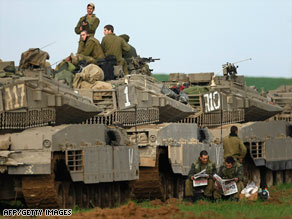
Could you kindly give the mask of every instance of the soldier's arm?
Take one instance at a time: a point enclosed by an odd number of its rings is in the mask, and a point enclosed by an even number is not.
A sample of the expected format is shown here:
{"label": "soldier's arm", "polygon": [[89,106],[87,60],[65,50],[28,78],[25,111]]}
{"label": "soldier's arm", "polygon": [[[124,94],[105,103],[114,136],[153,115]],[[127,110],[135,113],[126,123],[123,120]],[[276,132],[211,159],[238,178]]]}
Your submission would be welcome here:
{"label": "soldier's arm", "polygon": [[122,50],[127,51],[127,53],[130,49],[130,46],[124,41],[126,40],[121,40],[122,42]]}
{"label": "soldier's arm", "polygon": [[240,155],[240,159],[244,159],[244,158],[246,155],[247,151],[246,147],[240,139],[239,138],[239,143],[241,154]]}
{"label": "soldier's arm", "polygon": [[237,167],[237,176],[236,176],[239,180],[240,181],[244,180],[243,179],[243,168],[244,167],[241,166]]}
{"label": "soldier's arm", "polygon": [[80,54],[82,50],[81,42],[79,40],[78,47],[77,54]]}
{"label": "soldier's arm", "polygon": [[212,175],[216,174],[217,171],[216,168],[215,164],[212,164]]}
{"label": "soldier's arm", "polygon": [[95,18],[93,23],[89,23],[88,26],[89,26],[88,29],[88,33],[90,34],[94,34],[100,22],[101,21],[97,18]]}
{"label": "soldier's arm", "polygon": [[76,34],[80,34],[81,32],[81,30],[80,29],[83,18],[82,16],[77,24],[77,26],[75,28],[75,32]]}
{"label": "soldier's arm", "polygon": [[86,46],[86,47],[82,53],[79,53],[86,56],[89,56],[92,52],[94,48],[94,46],[96,46],[93,40],[90,40],[86,43],[88,43]]}

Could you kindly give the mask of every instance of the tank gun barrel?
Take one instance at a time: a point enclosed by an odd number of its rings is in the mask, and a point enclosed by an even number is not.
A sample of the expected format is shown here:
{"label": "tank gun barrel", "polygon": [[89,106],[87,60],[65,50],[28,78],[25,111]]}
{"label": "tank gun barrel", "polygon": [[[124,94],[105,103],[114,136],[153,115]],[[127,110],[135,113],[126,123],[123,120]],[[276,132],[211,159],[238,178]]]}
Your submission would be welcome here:
{"label": "tank gun barrel", "polygon": [[247,61],[252,60],[252,58],[247,58],[249,59],[244,59],[230,64],[236,64]]}

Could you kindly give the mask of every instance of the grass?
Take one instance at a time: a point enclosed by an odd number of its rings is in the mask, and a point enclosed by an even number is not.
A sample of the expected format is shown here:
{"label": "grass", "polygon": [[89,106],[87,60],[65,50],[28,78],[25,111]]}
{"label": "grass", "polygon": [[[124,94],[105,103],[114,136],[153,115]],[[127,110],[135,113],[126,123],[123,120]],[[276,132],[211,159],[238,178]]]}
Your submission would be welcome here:
{"label": "grass", "polygon": [[[248,86],[252,86],[252,85],[256,86],[259,91],[263,88],[265,89],[265,91],[273,90],[281,86],[282,85],[292,85],[292,78],[277,78],[259,77],[245,77],[245,81]],[[155,74],[153,75],[157,80],[162,81],[167,81],[169,76],[168,74]]]}

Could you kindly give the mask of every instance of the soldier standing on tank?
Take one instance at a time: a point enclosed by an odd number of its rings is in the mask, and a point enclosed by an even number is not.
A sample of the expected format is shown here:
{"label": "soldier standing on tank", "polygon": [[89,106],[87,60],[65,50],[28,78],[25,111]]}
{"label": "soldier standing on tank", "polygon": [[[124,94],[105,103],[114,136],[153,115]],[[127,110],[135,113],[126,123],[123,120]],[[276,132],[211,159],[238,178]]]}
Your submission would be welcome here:
{"label": "soldier standing on tank", "polygon": [[214,187],[214,183],[213,176],[216,172],[216,168],[214,163],[213,163],[209,160],[209,156],[207,151],[204,150],[200,152],[200,156],[197,161],[193,163],[189,172],[188,177],[188,178],[185,183],[185,194],[186,198],[188,201],[192,201],[194,197],[193,192],[193,185],[194,175],[200,172],[205,169],[206,169],[206,174],[208,174],[209,175],[208,180],[208,184],[205,189],[204,191],[204,195],[209,199],[211,199],[213,195]]}
{"label": "soldier standing on tank", "polygon": [[114,55],[116,57],[118,65],[123,66],[123,70],[125,75],[129,74],[128,73],[128,70],[126,61],[125,60],[122,56],[122,52],[124,51],[128,51],[130,50],[130,46],[126,43],[127,42],[120,37],[119,37],[114,34],[114,27],[111,25],[106,25],[104,28],[104,34],[105,36],[103,37],[101,45],[105,54],[106,57],[110,55]]}
{"label": "soldier standing on tank", "polygon": [[241,164],[247,152],[247,150],[241,139],[238,136],[238,129],[236,126],[232,126],[230,130],[230,134],[228,136],[224,137],[223,141],[224,155],[224,159],[228,157],[229,156],[233,157],[235,160],[240,162]]}
{"label": "soldier standing on tank", "polygon": [[[229,157],[226,157],[224,165],[222,165],[219,169],[218,175],[223,179],[234,179],[234,180],[236,183],[238,191],[236,194],[230,195],[233,197],[231,198],[238,202],[239,196],[244,187],[243,180],[243,170],[233,158],[232,156],[227,156]],[[217,200],[221,198],[222,196],[220,191],[220,188],[217,188],[214,192],[214,199]]]}
{"label": "soldier standing on tank", "polygon": [[89,3],[87,6],[87,13],[85,16],[81,17],[75,28],[75,33],[80,35],[82,30],[86,30],[87,31],[89,35],[93,37],[100,22],[100,21],[93,13],[94,9],[95,11],[95,6],[93,3]]}

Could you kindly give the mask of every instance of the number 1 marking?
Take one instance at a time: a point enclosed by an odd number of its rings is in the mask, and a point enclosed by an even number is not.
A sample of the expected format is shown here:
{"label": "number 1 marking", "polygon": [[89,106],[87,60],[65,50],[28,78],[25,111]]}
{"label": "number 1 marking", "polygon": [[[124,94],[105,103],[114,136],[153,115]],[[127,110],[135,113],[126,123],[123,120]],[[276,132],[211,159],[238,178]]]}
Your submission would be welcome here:
{"label": "number 1 marking", "polygon": [[126,99],[125,106],[127,107],[131,105],[129,100],[128,91],[128,86],[126,86],[124,90],[124,92]]}

